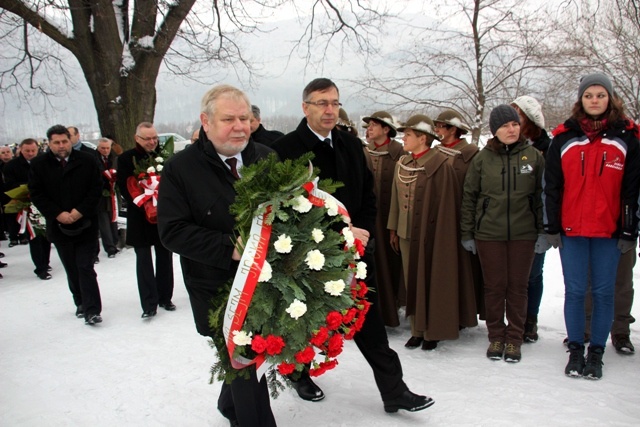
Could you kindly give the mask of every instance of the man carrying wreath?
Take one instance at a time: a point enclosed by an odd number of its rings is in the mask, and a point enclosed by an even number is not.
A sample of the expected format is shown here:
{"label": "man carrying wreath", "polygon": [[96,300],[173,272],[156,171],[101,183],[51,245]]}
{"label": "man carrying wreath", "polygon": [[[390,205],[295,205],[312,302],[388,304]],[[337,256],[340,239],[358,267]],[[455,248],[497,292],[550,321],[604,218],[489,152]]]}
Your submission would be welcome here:
{"label": "man carrying wreath", "polygon": [[[234,218],[228,211],[235,198],[234,182],[242,176],[242,165],[249,165],[267,156],[273,150],[250,140],[251,103],[243,92],[231,86],[221,85],[210,89],[202,99],[200,118],[202,125],[198,139],[191,148],[181,151],[171,158],[164,168],[159,194],[158,211],[158,226],[163,245],[180,255],[183,277],[190,299],[197,331],[202,335],[211,337],[222,334],[221,330],[212,331],[209,325],[209,312],[211,302],[225,283],[236,274],[241,254],[235,249]],[[271,427],[276,425],[270,406],[269,394],[265,376],[258,383],[254,364],[249,368],[250,378],[237,377],[229,384],[223,383],[217,409],[234,425]],[[218,352],[226,352],[227,348],[217,348]]]}
{"label": "man carrying wreath", "polygon": [[[129,190],[127,182],[131,176],[136,179],[135,164],[144,163],[146,159],[155,158],[160,155],[158,134],[153,124],[148,122],[142,122],[137,126],[135,136],[136,146],[132,149],[126,151],[118,158],[117,181],[121,193],[127,202],[127,217],[126,244],[134,247],[136,255],[136,272],[141,305],[143,310],[142,319],[149,319],[156,315],[158,306],[162,307],[169,311],[174,311],[177,307],[171,302],[174,286],[172,253],[164,247],[160,241],[157,224],[150,221],[146,214],[144,205],[139,206],[134,203],[134,197]],[[152,245],[155,250],[156,267],[154,272],[151,250]]]}
{"label": "man carrying wreath", "polygon": [[[345,132],[335,129],[339,116],[340,105],[338,88],[330,79],[318,78],[307,84],[302,95],[302,108],[305,116],[295,130],[275,142],[273,146],[281,160],[296,159],[311,151],[315,154],[314,166],[320,168],[319,179],[330,179],[344,183],[344,187],[338,188],[334,196],[344,204],[352,220],[351,230],[355,238],[360,240],[366,248],[363,260],[368,264],[366,286],[375,288],[374,240],[370,233],[375,229],[376,211],[373,176],[367,165],[360,140]],[[384,404],[385,412],[396,412],[400,409],[414,412],[427,408],[434,403],[433,399],[412,393],[404,382],[401,364],[398,355],[389,346],[388,339],[379,308],[377,292],[368,292],[367,297],[372,304],[365,319],[363,327],[354,337],[356,344],[371,367]],[[293,384],[303,400],[320,401],[324,396],[322,390],[306,375]]]}

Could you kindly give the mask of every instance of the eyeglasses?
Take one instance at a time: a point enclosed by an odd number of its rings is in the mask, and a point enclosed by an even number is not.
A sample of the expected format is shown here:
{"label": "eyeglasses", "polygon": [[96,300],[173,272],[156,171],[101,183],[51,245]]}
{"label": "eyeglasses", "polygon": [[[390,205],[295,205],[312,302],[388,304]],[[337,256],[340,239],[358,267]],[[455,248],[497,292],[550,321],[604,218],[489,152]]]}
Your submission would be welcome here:
{"label": "eyeglasses", "polygon": [[441,123],[437,123],[433,126],[438,129],[448,129],[452,127],[452,126],[447,124]]}
{"label": "eyeglasses", "polygon": [[342,106],[341,102],[336,101],[330,102],[325,100],[322,100],[318,101],[314,101],[316,102],[310,101],[305,101],[306,104],[309,104],[317,106],[323,109],[325,109],[330,106],[334,108],[338,108]]}
{"label": "eyeglasses", "polygon": [[153,141],[159,141],[159,137],[158,136],[148,137],[144,137],[139,135],[135,135],[139,138],[146,142]]}

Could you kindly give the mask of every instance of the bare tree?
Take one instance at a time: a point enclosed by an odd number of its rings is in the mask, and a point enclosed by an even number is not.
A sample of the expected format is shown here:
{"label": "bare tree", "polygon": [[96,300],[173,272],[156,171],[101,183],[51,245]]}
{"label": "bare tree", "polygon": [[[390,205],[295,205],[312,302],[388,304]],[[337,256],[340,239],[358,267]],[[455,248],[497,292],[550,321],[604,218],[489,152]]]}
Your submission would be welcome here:
{"label": "bare tree", "polygon": [[[67,73],[68,67],[59,49],[65,49],[74,56],[81,68],[92,96],[102,134],[109,135],[126,146],[131,146],[135,126],[142,121],[153,121],[156,99],[156,80],[163,61],[169,71],[186,78],[201,78],[198,72],[213,66],[217,68],[227,67],[250,80],[256,74],[250,58],[246,58],[236,36],[261,30],[262,20],[272,16],[279,8],[296,5],[295,0],[215,0],[198,2],[191,0],[0,0],[0,38],[7,47],[1,54],[2,64],[9,64],[0,70],[0,87],[2,91],[43,99],[60,93],[72,84]],[[359,1],[315,0],[305,33],[299,38],[299,45],[308,49],[318,43],[325,49],[339,37],[343,46],[352,42],[362,51],[368,53],[375,49],[366,35],[374,33],[383,15],[363,5]]]}
{"label": "bare tree", "polygon": [[386,60],[397,65],[386,67],[387,73],[380,73],[381,67],[369,70],[370,78],[353,82],[362,86],[366,94],[377,103],[386,104],[393,108],[430,110],[436,113],[444,108],[453,108],[464,114],[472,125],[472,140],[476,144],[483,128],[487,106],[510,101],[537,82],[536,70],[541,66],[537,56],[537,48],[545,38],[543,23],[531,17],[531,11],[525,0],[455,0],[452,5],[430,7],[431,16],[438,16],[437,22],[429,25],[404,26],[403,30],[410,34],[411,46],[403,46]]}

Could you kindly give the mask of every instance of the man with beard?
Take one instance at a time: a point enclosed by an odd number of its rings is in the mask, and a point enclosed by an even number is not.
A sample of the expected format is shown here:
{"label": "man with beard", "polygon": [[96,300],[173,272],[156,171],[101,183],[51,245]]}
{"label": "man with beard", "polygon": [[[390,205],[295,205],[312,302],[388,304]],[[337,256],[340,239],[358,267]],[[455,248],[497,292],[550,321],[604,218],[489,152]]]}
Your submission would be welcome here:
{"label": "man with beard", "polygon": [[[330,79],[318,78],[309,83],[304,89],[302,97],[302,108],[305,116],[295,130],[277,141],[273,147],[282,160],[298,158],[308,152],[312,152],[316,155],[312,161],[320,170],[319,178],[343,182],[345,184],[333,195],[346,206],[352,220],[351,229],[355,237],[360,240],[367,249],[363,259],[367,264],[368,277],[365,281],[368,287],[377,287],[375,280],[374,243],[370,236],[375,229],[376,213],[376,203],[373,188],[373,176],[367,166],[361,142],[356,137],[336,129],[340,105],[338,88]],[[396,412],[400,409],[414,411],[425,409],[435,403],[431,398],[412,393],[404,382],[401,364],[397,354],[390,348],[375,291],[366,295],[372,305],[361,330],[355,335],[354,340],[373,371],[374,377],[382,398],[386,412]],[[321,400],[325,394],[307,375],[303,375],[294,385],[302,399],[313,401]]]}
{"label": "man with beard", "polygon": [[46,233],[49,240],[55,245],[68,278],[68,282],[76,307],[76,317],[85,317],[85,324],[92,325],[102,322],[101,313],[101,298],[93,262],[94,250],[98,237],[97,207],[102,185],[99,171],[95,158],[88,154],[72,149],[69,131],[63,125],[55,125],[48,130],[49,152],[33,159],[29,173],[29,187],[32,202],[46,219]]}
{"label": "man with beard", "polygon": [[[250,140],[251,103],[243,92],[231,86],[221,85],[210,89],[202,98],[201,113],[202,131],[198,140],[189,149],[179,152],[166,164],[160,188],[158,208],[159,229],[162,242],[171,250],[179,254],[185,283],[189,296],[197,331],[204,336],[214,337],[223,333],[219,330],[212,330],[209,325],[209,313],[212,300],[226,281],[235,276],[241,256],[234,245],[234,218],[228,211],[235,198],[234,182],[242,176],[242,165],[249,165],[267,156],[272,150]],[[249,368],[250,378],[235,377],[230,384],[224,383],[218,400],[218,409],[230,422],[232,426],[271,427],[277,425],[270,407],[269,394],[265,376],[258,383],[254,364]],[[218,352],[227,352],[227,348],[218,348]]]}

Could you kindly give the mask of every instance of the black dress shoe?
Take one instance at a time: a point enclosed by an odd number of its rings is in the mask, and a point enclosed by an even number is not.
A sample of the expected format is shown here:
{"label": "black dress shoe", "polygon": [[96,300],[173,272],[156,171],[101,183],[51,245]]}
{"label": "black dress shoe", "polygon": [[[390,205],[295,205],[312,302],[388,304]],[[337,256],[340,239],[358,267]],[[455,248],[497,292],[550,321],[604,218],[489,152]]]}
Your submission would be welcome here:
{"label": "black dress shoe", "polygon": [[75,314],[77,318],[83,318],[84,316],[84,310],[82,305],[78,305]]}
{"label": "black dress shoe", "polygon": [[168,311],[174,311],[176,310],[176,306],[170,301],[167,303],[163,303],[159,304],[159,307],[161,307]]}
{"label": "black dress shoe", "polygon": [[156,316],[157,312],[156,310],[147,310],[149,311],[144,311],[141,317],[142,318],[144,319],[149,318]]}
{"label": "black dress shoe", "polygon": [[405,347],[410,349],[414,349],[420,346],[420,345],[423,341],[423,338],[421,337],[414,337],[412,336],[407,342],[405,345]]}
{"label": "black dress shoe", "polygon": [[422,350],[427,350],[427,351],[436,349],[439,341],[437,340],[424,340],[422,343]]}
{"label": "black dress shoe", "polygon": [[102,322],[102,319],[100,315],[94,314],[90,314],[92,315],[88,315],[85,319],[85,324],[90,325],[94,325]]}
{"label": "black dress shoe", "polygon": [[21,239],[20,240],[20,245],[27,245],[29,243],[29,239],[25,238]]}
{"label": "black dress shoe", "polygon": [[303,374],[301,378],[296,381],[290,381],[301,399],[314,402],[322,400],[325,396],[323,392],[311,379],[307,374]]}
{"label": "black dress shoe", "polygon": [[47,272],[44,272],[37,275],[41,280],[48,280],[52,278],[52,276],[51,274]]}
{"label": "black dress shoe", "polygon": [[9,245],[8,243],[8,247],[13,247],[18,245],[20,243],[16,240],[10,240]]}
{"label": "black dress shoe", "polygon": [[401,395],[394,399],[384,401],[384,410],[389,413],[394,413],[401,409],[412,412],[420,411],[429,407],[436,403],[430,397],[418,395],[406,389]]}
{"label": "black dress shoe", "polygon": [[0,261],[0,268],[4,268],[7,267],[8,264]]}
{"label": "black dress shoe", "polygon": [[0,253],[0,258],[4,258],[5,254],[1,252]]}

